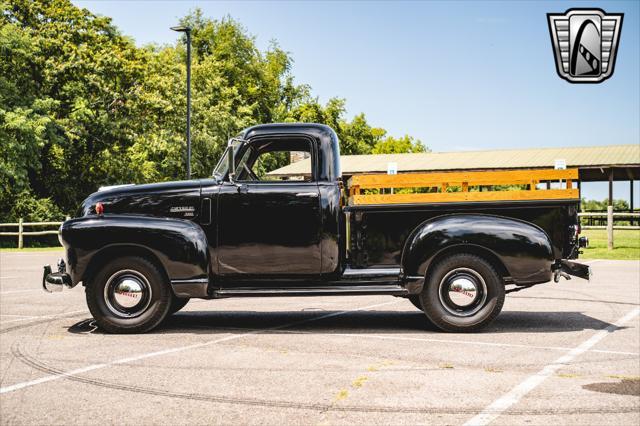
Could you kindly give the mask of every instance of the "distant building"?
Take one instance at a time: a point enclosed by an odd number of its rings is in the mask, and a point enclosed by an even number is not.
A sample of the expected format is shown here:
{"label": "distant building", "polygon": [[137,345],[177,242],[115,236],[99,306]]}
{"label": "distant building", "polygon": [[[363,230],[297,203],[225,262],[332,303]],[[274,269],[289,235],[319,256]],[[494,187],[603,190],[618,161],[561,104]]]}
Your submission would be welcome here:
{"label": "distant building", "polygon": [[308,152],[296,151],[291,151],[290,154],[290,164],[292,164],[308,158],[311,156]]}

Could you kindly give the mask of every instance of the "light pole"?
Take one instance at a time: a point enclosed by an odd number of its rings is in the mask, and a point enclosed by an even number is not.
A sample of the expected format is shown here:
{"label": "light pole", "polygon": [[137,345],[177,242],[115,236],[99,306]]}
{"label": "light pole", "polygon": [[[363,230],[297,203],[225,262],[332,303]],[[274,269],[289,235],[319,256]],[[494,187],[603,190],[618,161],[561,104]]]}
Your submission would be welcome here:
{"label": "light pole", "polygon": [[191,179],[191,137],[190,132],[191,110],[191,38],[191,28],[189,27],[180,25],[172,27],[170,29],[177,32],[183,32],[186,34],[187,46],[187,119],[186,129],[187,151],[187,179]]}

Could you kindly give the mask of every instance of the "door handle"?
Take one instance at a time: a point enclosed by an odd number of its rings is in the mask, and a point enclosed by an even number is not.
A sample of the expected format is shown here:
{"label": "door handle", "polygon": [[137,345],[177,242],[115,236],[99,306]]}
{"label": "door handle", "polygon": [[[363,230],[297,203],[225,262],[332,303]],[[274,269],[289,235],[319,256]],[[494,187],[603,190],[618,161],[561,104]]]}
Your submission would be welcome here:
{"label": "door handle", "polygon": [[201,217],[200,221],[201,225],[210,225],[211,223],[211,199],[207,197],[202,199],[201,208]]}
{"label": "door handle", "polygon": [[238,193],[242,193],[244,194],[248,193],[248,186],[243,184],[236,184],[237,189]]}
{"label": "door handle", "polygon": [[318,193],[316,192],[302,192],[300,193],[296,193],[296,197],[318,197]]}

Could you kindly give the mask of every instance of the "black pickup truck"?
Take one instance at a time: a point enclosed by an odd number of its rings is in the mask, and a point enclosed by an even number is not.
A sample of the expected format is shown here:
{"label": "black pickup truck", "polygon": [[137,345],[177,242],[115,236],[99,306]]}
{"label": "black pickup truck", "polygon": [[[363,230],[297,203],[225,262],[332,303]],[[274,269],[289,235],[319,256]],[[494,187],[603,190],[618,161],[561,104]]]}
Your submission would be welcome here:
{"label": "black pickup truck", "polygon": [[[474,331],[486,325],[500,313],[507,292],[573,275],[588,279],[590,268],[572,261],[587,242],[579,237],[578,198],[545,200],[351,205],[347,199],[348,189],[342,179],[338,139],[331,127],[315,124],[274,124],[251,127],[232,140],[210,179],[112,187],[92,194],[83,202],[76,218],[65,221],[60,229],[60,240],[66,250],[66,260],[60,259],[56,272],[46,265],[42,285],[47,292],[84,284],[88,306],[98,325],[107,332],[130,333],[149,331],[193,298],[210,299],[232,297],[342,295],[388,295],[405,297],[425,313],[427,319],[444,331]],[[308,168],[301,176],[273,177],[274,164],[281,165],[296,154]]]}

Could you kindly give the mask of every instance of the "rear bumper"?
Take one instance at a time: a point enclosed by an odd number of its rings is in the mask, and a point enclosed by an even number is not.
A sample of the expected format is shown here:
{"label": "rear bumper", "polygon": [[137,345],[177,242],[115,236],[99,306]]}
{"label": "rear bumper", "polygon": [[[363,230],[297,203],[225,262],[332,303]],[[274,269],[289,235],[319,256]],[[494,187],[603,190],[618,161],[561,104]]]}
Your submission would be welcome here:
{"label": "rear bumper", "polygon": [[560,276],[563,276],[563,273],[567,275],[575,276],[586,280],[590,280],[592,276],[592,271],[589,265],[582,264],[569,260],[563,259],[559,261],[559,266],[554,272],[554,278],[556,282],[558,281]]}

